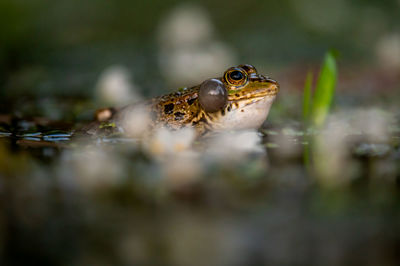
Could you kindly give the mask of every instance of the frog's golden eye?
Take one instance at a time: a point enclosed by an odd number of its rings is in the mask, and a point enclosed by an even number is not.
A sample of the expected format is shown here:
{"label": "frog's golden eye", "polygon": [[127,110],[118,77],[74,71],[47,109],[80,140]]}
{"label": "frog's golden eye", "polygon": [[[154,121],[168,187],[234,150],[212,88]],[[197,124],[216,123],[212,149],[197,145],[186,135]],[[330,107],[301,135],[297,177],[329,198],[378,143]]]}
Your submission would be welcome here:
{"label": "frog's golden eye", "polygon": [[223,82],[217,79],[210,79],[205,81],[200,85],[199,94],[199,102],[202,108],[207,112],[215,112],[220,110],[225,107],[227,103],[228,95],[227,90]]}
{"label": "frog's golden eye", "polygon": [[248,80],[248,78],[247,74],[243,69],[239,68],[229,68],[225,73],[224,77],[228,84],[230,85],[237,86],[241,86],[245,84]]}

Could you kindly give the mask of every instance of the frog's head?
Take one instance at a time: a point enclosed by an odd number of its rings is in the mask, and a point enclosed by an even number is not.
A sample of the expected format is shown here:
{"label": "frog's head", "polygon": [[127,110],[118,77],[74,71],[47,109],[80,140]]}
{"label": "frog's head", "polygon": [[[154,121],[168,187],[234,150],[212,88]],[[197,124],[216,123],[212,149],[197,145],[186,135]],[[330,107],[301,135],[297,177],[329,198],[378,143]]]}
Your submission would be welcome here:
{"label": "frog's head", "polygon": [[267,117],[270,108],[279,90],[279,86],[277,82],[263,75],[259,74],[254,66],[245,64],[227,69],[221,78],[207,80],[200,85],[199,92],[199,101],[200,105],[212,122],[214,129],[233,129],[256,128],[260,127]]}

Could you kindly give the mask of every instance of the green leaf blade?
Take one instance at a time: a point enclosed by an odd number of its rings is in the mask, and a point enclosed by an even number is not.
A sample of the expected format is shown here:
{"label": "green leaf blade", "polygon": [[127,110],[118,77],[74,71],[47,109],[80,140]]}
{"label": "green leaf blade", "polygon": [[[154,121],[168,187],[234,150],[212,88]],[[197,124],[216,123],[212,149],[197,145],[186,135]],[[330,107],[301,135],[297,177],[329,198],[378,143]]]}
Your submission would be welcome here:
{"label": "green leaf blade", "polygon": [[337,74],[336,61],[333,52],[329,52],[325,57],[323,65],[319,75],[315,91],[314,96],[312,107],[312,116],[311,120],[315,126],[319,127],[323,125],[329,112],[334,96],[337,78]]}

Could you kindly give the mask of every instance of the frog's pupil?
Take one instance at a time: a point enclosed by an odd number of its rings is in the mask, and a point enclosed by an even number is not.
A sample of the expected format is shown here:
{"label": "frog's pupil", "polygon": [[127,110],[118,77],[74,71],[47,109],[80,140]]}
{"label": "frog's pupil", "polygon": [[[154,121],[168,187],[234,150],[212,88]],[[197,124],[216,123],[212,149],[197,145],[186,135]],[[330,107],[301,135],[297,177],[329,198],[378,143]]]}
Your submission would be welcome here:
{"label": "frog's pupil", "polygon": [[236,80],[241,80],[243,78],[243,74],[239,71],[232,71],[230,75],[231,79]]}

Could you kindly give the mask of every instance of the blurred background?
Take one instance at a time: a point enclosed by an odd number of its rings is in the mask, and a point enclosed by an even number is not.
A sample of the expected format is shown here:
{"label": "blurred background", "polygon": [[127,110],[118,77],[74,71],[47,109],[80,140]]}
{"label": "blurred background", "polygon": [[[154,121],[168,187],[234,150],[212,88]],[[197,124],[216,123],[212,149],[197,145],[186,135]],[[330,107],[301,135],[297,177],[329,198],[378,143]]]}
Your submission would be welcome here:
{"label": "blurred background", "polygon": [[[176,1],[160,1],[90,0],[83,2],[34,0],[36,1],[3,0],[0,4],[1,25],[0,30],[0,63],[1,113],[9,113],[17,109],[31,114],[46,111],[29,109],[25,99],[39,98],[49,106],[55,98],[90,98],[94,96],[109,97],[124,94],[120,92],[95,92],[101,76],[108,73],[119,81],[127,76],[136,87],[136,91],[146,97],[153,96],[184,86],[192,86],[211,76],[220,76],[226,68],[239,63],[253,64],[262,72],[281,82],[282,92],[280,101],[284,102],[303,86],[306,72],[319,64],[325,52],[332,48],[339,52],[340,72],[339,95],[354,94],[358,97],[350,104],[360,104],[398,96],[400,63],[399,0],[377,1],[319,1],[315,0],[295,1],[204,1],[198,2]],[[45,114],[57,119],[57,111],[51,109]]]}
{"label": "blurred background", "polygon": [[[127,0],[58,0],[0,0],[0,265],[381,265],[398,265],[400,260],[400,110],[400,0],[345,0],[328,1],[310,0],[227,1],[223,0],[186,1],[170,0],[135,1]],[[59,132],[45,134],[37,123],[55,121],[58,129],[90,121],[96,108],[129,103],[170,92],[181,87],[196,85],[208,78],[221,76],[226,69],[237,64],[250,64],[280,83],[281,90],[261,131],[235,135],[211,142],[210,152],[203,156],[190,154],[162,158],[149,149],[106,140],[94,142],[70,142],[71,133]],[[338,83],[332,114],[327,120],[325,130],[313,139],[314,171],[305,162],[309,131],[302,121],[302,95],[307,73],[312,70],[315,80],[325,53],[331,49],[337,51]],[[190,134],[173,136],[161,131],[161,142],[184,145],[193,140]]]}

